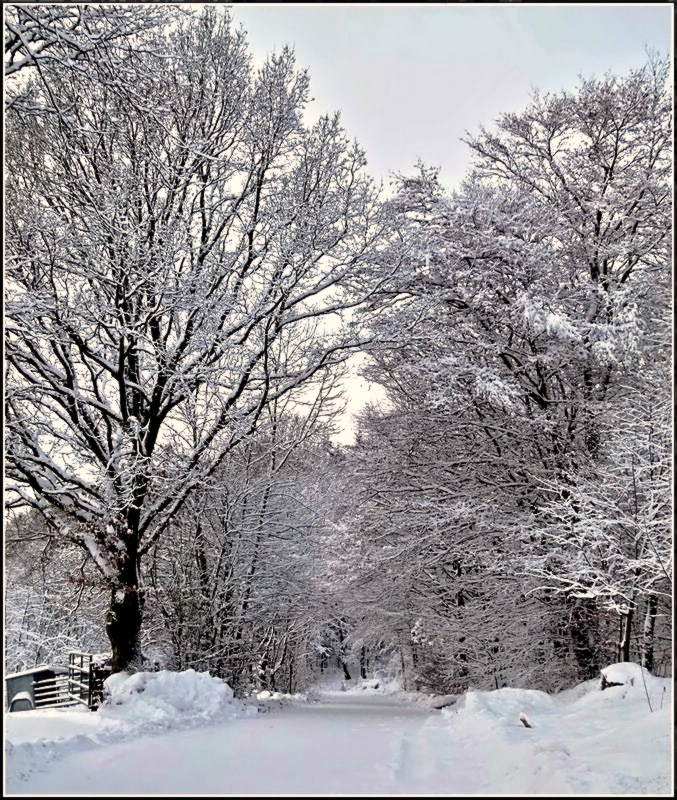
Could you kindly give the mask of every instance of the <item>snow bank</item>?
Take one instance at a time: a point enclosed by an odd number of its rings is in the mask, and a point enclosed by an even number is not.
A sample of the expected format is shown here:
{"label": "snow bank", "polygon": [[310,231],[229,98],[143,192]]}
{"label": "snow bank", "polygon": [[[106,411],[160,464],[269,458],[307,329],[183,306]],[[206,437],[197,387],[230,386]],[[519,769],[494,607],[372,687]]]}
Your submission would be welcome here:
{"label": "snow bank", "polygon": [[225,682],[206,673],[197,673],[193,669],[180,673],[165,671],[155,673],[141,672],[131,675],[120,673],[110,676],[105,683],[104,695],[106,699],[98,712],[101,717],[112,719],[122,719],[128,722],[150,723],[161,726],[175,727],[177,722],[186,723],[218,721],[235,716],[239,704],[234,702],[232,690]]}
{"label": "snow bank", "polygon": [[94,713],[83,707],[17,712],[6,715],[6,784],[8,788],[24,780],[37,770],[42,769],[54,760],[75,752],[140,736],[220,722],[257,712],[234,700],[232,690],[225,682],[208,674],[189,670],[180,673],[161,671],[156,673],[114,674],[106,680],[104,689],[105,703]]}
{"label": "snow bank", "polygon": [[373,678],[353,680],[349,681],[342,679],[331,683],[327,681],[314,687],[312,691],[313,693],[330,695],[347,693],[357,695],[391,695],[398,694],[402,695],[404,700],[404,694],[401,690],[401,684],[398,679],[374,677]]}
{"label": "snow bank", "polygon": [[[600,687],[616,688],[610,684],[618,684],[630,687],[634,687],[633,696],[635,696],[637,688],[641,687],[650,703],[653,695],[654,700],[665,692],[671,683],[664,679],[656,677],[638,664],[630,662],[613,664],[601,670]],[[626,690],[623,695],[628,696]]]}
{"label": "snow bank", "polygon": [[486,787],[501,786],[501,792],[530,794],[539,793],[565,794],[576,793],[670,793],[672,682],[650,675],[637,664],[616,664],[603,670],[606,680],[623,684],[601,690],[601,680],[589,681],[579,687],[579,691],[552,696],[540,691],[505,688],[489,692],[470,692],[455,705],[440,712],[449,722],[454,747],[464,749],[475,761],[478,750],[492,754],[484,763]]}
{"label": "snow bank", "polygon": [[266,690],[255,693],[255,698],[260,701],[274,700],[278,700],[282,698],[282,694],[278,692],[273,692]]}
{"label": "snow bank", "polygon": [[255,698],[259,701],[280,701],[284,703],[288,702],[293,703],[304,703],[308,701],[307,695],[299,693],[293,694],[289,694],[278,692],[272,692],[265,690],[256,693]]}

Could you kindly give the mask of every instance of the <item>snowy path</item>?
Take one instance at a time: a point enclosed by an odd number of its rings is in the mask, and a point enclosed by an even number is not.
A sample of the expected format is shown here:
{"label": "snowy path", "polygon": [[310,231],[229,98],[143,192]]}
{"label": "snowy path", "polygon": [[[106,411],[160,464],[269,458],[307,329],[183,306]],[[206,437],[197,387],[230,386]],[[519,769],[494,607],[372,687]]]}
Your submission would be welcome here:
{"label": "snowy path", "polygon": [[[264,715],[233,700],[229,686],[205,673],[165,671],[112,676],[106,684],[111,698],[95,715],[82,708],[29,711],[5,714],[5,796],[130,796],[373,795],[592,795],[673,796],[672,681],[654,676],[632,663],[607,666],[603,675],[616,686],[603,692],[596,678],[553,696],[539,691],[506,687],[496,691],[470,691],[451,708],[438,711],[405,700],[403,694],[375,694],[367,684],[342,694],[323,694],[321,702],[280,706],[281,700],[266,701]],[[525,714],[534,725],[528,728],[519,721]]]}
{"label": "snowy path", "polygon": [[464,761],[455,764],[447,725],[438,712],[385,697],[326,696],[321,703],[290,707],[258,717],[241,719],[209,727],[146,737],[74,754],[55,764],[46,773],[35,773],[18,791],[27,794],[264,794],[465,793],[482,791],[477,781],[482,772]]}

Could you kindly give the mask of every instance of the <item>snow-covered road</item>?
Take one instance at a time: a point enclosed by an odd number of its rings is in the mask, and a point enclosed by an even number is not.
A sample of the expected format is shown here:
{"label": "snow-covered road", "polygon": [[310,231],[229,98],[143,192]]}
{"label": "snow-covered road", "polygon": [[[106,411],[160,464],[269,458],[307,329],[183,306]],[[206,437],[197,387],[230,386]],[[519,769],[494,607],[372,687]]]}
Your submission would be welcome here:
{"label": "snow-covered road", "polygon": [[470,691],[439,712],[429,706],[454,699],[407,693],[376,679],[361,682],[344,693],[317,686],[310,695],[283,696],[264,692],[241,703],[223,681],[195,671],[119,674],[107,679],[107,700],[94,714],[81,707],[5,714],[5,790],[9,796],[280,795],[576,795],[613,794],[672,796],[672,681],[644,672],[638,664],[616,664],[603,669],[611,688],[602,691],[600,680],[592,679],[552,696],[541,691],[506,687],[496,691]]}
{"label": "snow-covered road", "polygon": [[478,775],[465,764],[456,770],[447,724],[438,712],[385,696],[325,696],[321,702],[284,708],[264,715],[187,731],[171,732],[76,753],[52,765],[48,772],[35,774],[19,788],[25,794],[51,794],[55,792],[73,794],[211,794],[444,793],[478,792],[478,785],[468,785],[468,775]]}

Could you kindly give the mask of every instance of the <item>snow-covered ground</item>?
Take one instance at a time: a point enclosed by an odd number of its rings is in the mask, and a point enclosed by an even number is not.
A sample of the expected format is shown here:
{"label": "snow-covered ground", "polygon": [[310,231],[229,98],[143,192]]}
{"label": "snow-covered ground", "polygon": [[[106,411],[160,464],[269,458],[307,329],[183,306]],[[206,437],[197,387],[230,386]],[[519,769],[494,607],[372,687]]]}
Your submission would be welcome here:
{"label": "snow-covered ground", "polygon": [[233,699],[229,686],[204,674],[159,672],[109,678],[110,700],[96,713],[75,709],[6,713],[5,791],[9,795],[190,794],[595,794],[672,795],[672,682],[643,673],[636,664],[607,667],[607,680],[623,684],[601,690],[597,679],[554,696],[535,691],[512,689],[469,693],[439,711],[440,699],[407,696],[391,684],[365,681],[350,691],[322,691],[308,697],[263,696],[246,704]]}

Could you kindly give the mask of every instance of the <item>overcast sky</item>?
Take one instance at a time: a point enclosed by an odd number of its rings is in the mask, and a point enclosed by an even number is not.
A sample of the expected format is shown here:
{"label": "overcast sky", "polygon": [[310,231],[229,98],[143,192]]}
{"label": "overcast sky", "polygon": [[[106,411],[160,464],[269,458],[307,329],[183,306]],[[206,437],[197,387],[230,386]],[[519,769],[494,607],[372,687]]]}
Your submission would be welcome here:
{"label": "overcast sky", "polygon": [[459,140],[466,130],[475,133],[480,124],[490,125],[500,113],[516,111],[528,103],[532,87],[548,92],[575,88],[579,76],[601,75],[608,70],[620,74],[645,63],[647,46],[666,54],[671,50],[672,4],[564,5],[534,5],[519,3],[421,5],[251,5],[235,3],[232,7],[233,18],[246,28],[252,51],[258,59],[288,43],[294,47],[300,65],[309,69],[315,115],[340,109],[345,129],[367,152],[369,172],[386,180],[389,171],[409,172],[418,158],[442,168],[442,182],[453,186],[462,176],[468,164],[468,151]]}
{"label": "overcast sky", "polygon": [[[517,111],[528,103],[533,87],[547,93],[576,87],[579,76],[601,76],[606,72],[623,73],[646,63],[646,48],[671,53],[673,4],[562,5],[513,3],[490,4],[398,5],[348,5],[232,4],[233,19],[245,27],[252,52],[257,61],[286,44],[293,46],[300,66],[309,68],[311,83],[311,118],[340,109],[344,128],[367,151],[368,171],[387,182],[389,171],[410,173],[417,159],[441,168],[441,182],[451,188],[461,179],[469,163],[467,147],[459,140],[466,131],[476,132],[480,123],[489,126],[501,113]],[[356,376],[348,385],[350,399],[344,434],[336,439],[345,443],[353,442],[349,415],[379,393]]]}

